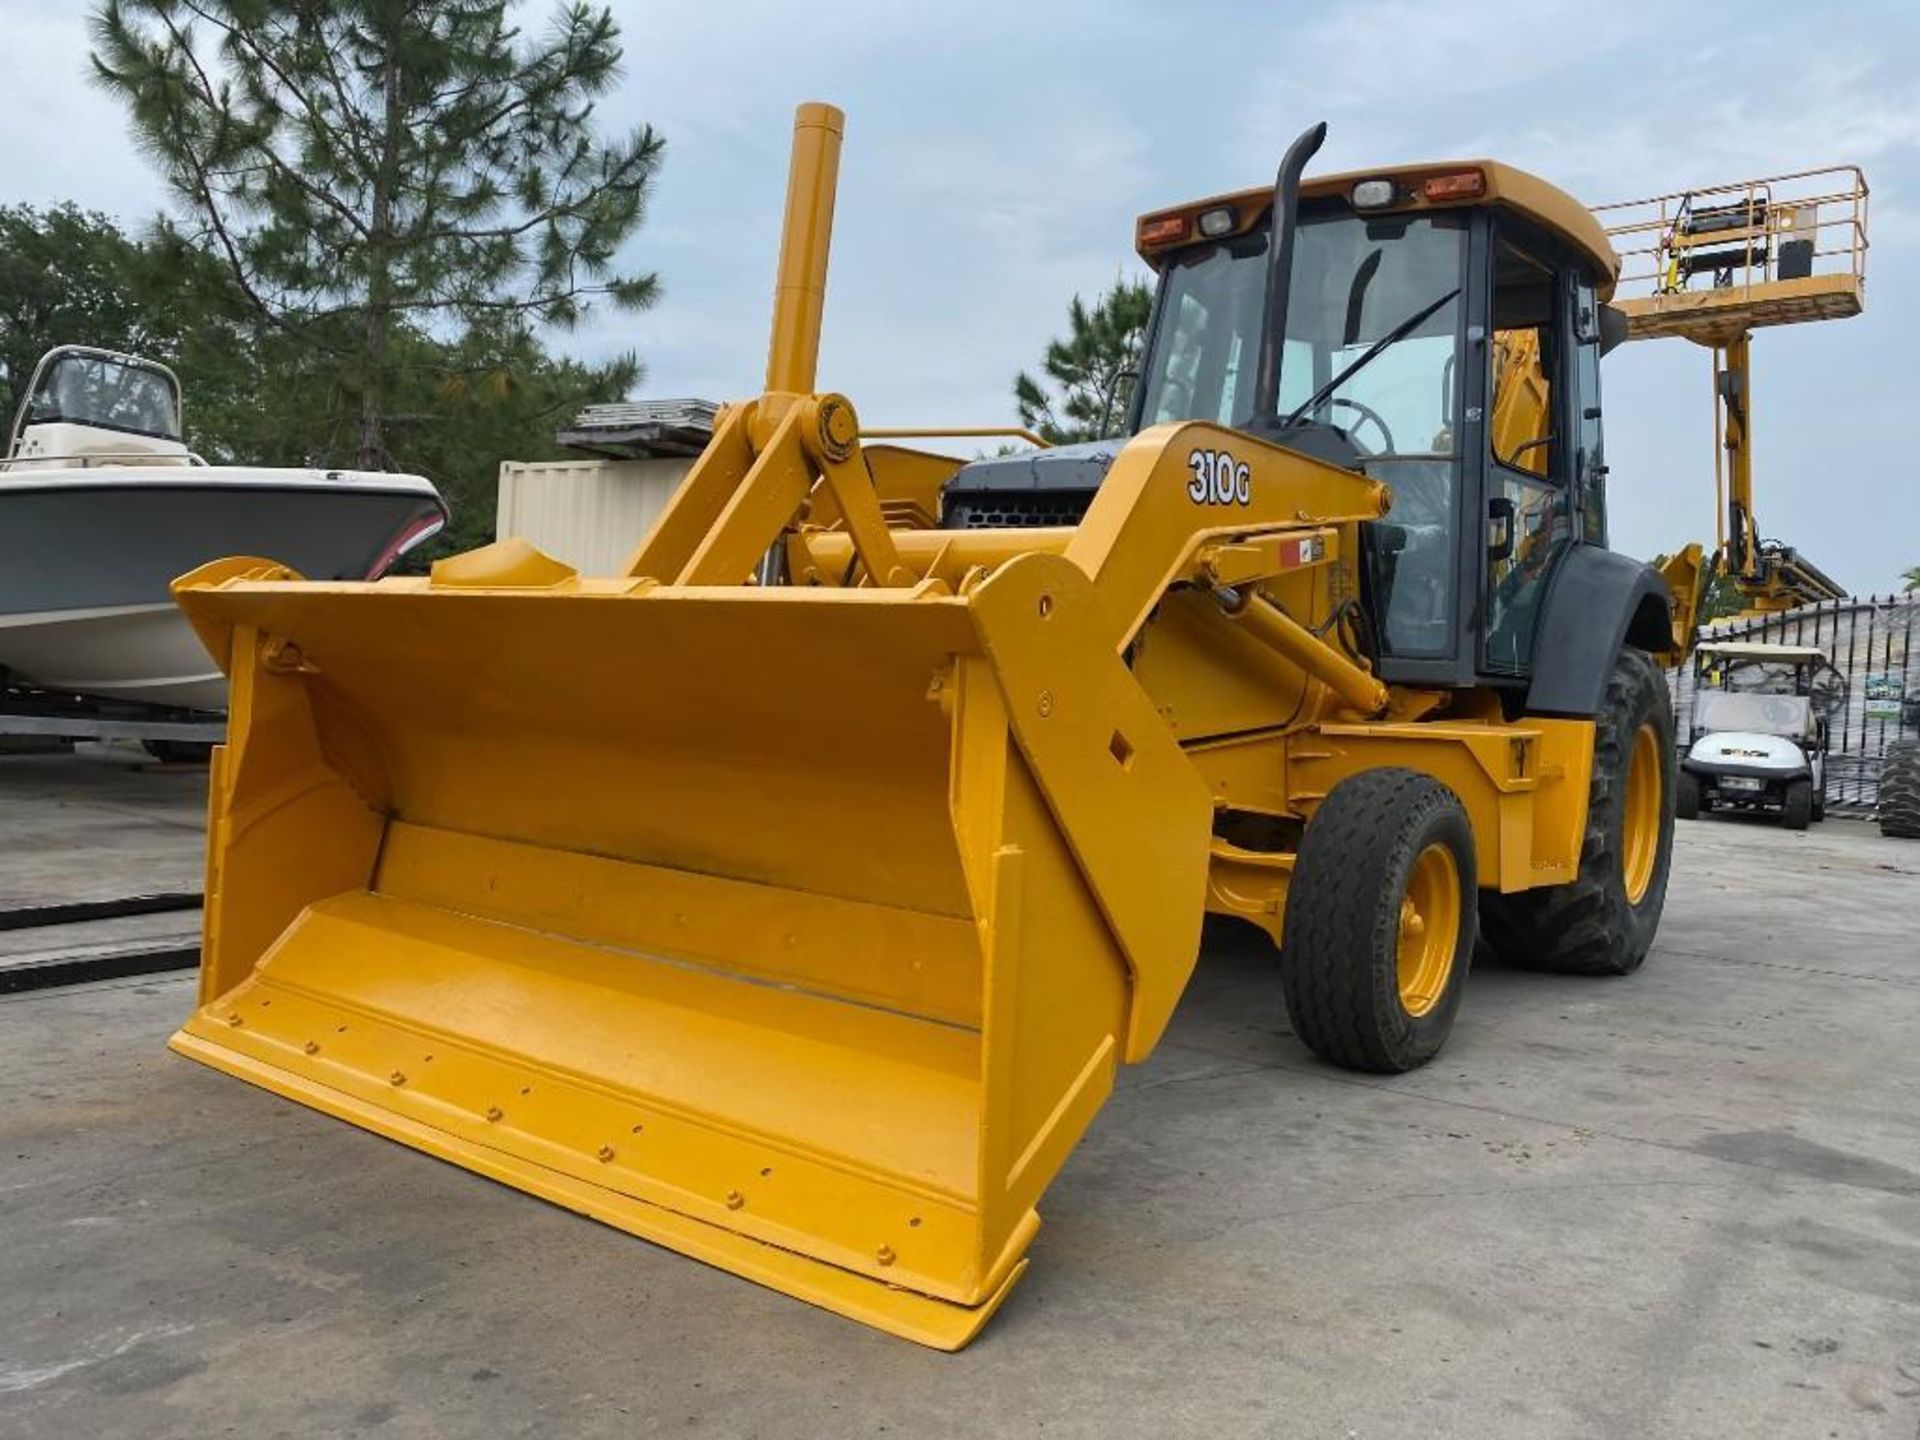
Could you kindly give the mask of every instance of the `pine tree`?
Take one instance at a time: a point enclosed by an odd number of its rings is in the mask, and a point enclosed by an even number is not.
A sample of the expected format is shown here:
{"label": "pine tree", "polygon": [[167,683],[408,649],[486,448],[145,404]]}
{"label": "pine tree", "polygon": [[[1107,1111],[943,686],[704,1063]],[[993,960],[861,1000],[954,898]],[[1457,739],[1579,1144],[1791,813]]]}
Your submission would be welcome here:
{"label": "pine tree", "polygon": [[[191,426],[258,390],[258,340],[262,323],[235,288],[223,264],[161,221],[143,238],[127,234],[107,216],[68,203],[48,207],[0,206],[0,414],[10,420],[25,399],[25,388],[40,356],[59,345],[76,344],[137,353],[193,376],[186,417]],[[188,435],[211,458],[228,458],[218,445],[219,425],[212,432]]]}
{"label": "pine tree", "polygon": [[1049,343],[1041,364],[1044,375],[1059,390],[1057,397],[1039,380],[1022,371],[1013,382],[1021,423],[1055,444],[1104,438],[1122,431],[1151,310],[1151,293],[1146,283],[1120,279],[1090,307],[1076,294],[1069,307],[1069,335]]}
{"label": "pine tree", "polygon": [[357,399],[356,463],[367,469],[390,464],[389,426],[407,389],[405,332],[490,336],[495,358],[514,355],[537,326],[572,326],[595,297],[631,310],[653,302],[657,277],[618,271],[615,252],[639,225],[664,144],[650,127],[607,140],[593,132],[594,103],[617,79],[621,49],[611,12],[577,3],[562,6],[544,35],[528,40],[509,24],[505,0],[100,0],[92,17],[96,79],[128,105],[135,131],[253,304],[285,335],[320,353],[335,383]]}
{"label": "pine tree", "polygon": [[[224,259],[158,222],[144,234],[128,233],[107,216],[59,204],[45,208],[0,205],[0,415],[14,416],[37,359],[56,344],[82,344],[137,353],[173,366],[183,383],[185,441],[212,463],[333,467],[354,450],[360,416],[355,397],[338,392],[328,353],[296,339],[264,319],[239,290]],[[560,458],[554,431],[584,405],[622,398],[638,378],[631,356],[592,366],[548,355],[530,333],[503,339],[478,328],[445,340],[399,320],[388,338],[396,378],[387,416],[393,447],[404,454],[405,467],[431,478],[452,506],[449,529],[407,557],[409,567],[493,539],[498,470],[502,459]]]}

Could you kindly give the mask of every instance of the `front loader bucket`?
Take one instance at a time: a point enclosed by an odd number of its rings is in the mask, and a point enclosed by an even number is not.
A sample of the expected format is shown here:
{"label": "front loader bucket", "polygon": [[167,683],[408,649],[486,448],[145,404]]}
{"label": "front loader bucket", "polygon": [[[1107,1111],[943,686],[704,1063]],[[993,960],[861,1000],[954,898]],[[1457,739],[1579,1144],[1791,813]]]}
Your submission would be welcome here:
{"label": "front loader bucket", "polygon": [[1092,585],[1060,556],[1014,559],[972,592],[674,587],[539,575],[523,586],[299,583],[223,561],[181,581],[178,598],[233,680],[230,737],[213,768],[200,1007],[172,1042],[178,1051],[301,1102],[793,1295],[929,1345],[956,1349],[975,1334],[1023,1270],[1038,1198],[1107,1094],[1119,1059],[1144,1057],[1165,1024],[1197,951],[1211,811],[1205,788],[1119,657]]}

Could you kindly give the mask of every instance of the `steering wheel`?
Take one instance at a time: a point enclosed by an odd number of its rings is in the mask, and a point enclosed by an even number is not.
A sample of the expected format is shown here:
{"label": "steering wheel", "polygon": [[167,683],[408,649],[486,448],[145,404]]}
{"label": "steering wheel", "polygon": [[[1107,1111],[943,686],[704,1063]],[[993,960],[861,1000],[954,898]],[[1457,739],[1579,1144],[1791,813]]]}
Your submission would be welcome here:
{"label": "steering wheel", "polygon": [[1776,697],[1769,696],[1763,703],[1762,712],[1766,722],[1784,729],[1797,723],[1800,718],[1797,708]]}
{"label": "steering wheel", "polygon": [[1371,454],[1378,455],[1394,452],[1396,448],[1391,431],[1381,415],[1371,407],[1359,401],[1344,397],[1337,397],[1331,400],[1329,408],[1345,407],[1358,413],[1359,418],[1354,426],[1342,431],[1357,444],[1356,433],[1360,426],[1371,423],[1379,430],[1383,443],[1379,448],[1372,450]]}

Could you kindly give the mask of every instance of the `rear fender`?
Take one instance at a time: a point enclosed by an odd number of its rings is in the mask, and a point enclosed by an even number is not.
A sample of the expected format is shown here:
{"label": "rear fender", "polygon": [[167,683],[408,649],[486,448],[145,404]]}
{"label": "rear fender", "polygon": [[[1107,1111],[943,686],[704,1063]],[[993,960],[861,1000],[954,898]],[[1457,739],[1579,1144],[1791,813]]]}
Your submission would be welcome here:
{"label": "rear fender", "polygon": [[1672,597],[1665,580],[1653,567],[1615,552],[1579,544],[1563,558],[1548,590],[1533,647],[1533,674],[1525,705],[1528,714],[1597,718],[1604,706],[1606,689],[1614,659],[1626,645],[1641,649],[1664,661],[1676,654]]}

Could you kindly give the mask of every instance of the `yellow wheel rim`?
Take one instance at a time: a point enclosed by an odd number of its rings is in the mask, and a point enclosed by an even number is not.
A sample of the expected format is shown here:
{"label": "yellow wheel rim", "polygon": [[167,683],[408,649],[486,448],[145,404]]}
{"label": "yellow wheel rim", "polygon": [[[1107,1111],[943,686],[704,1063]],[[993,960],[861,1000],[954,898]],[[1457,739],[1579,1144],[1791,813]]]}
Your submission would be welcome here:
{"label": "yellow wheel rim", "polygon": [[1638,906],[1651,886],[1659,848],[1663,803],[1660,744],[1655,728],[1649,723],[1637,731],[1629,758],[1622,823],[1622,849],[1624,885],[1629,902]]}
{"label": "yellow wheel rim", "polygon": [[1397,949],[1397,984],[1402,1006],[1411,1017],[1420,1018],[1432,1010],[1446,991],[1455,962],[1462,901],[1457,863],[1450,848],[1438,842],[1427,845],[1413,863],[1402,902]]}

